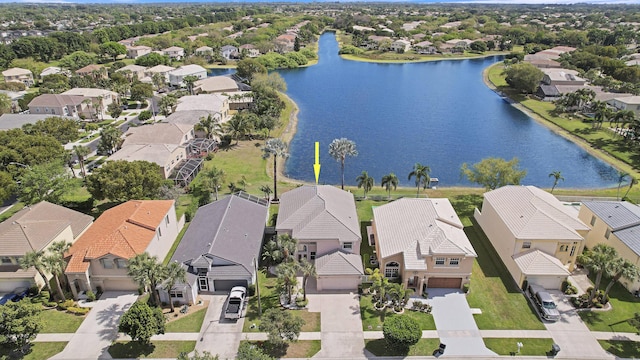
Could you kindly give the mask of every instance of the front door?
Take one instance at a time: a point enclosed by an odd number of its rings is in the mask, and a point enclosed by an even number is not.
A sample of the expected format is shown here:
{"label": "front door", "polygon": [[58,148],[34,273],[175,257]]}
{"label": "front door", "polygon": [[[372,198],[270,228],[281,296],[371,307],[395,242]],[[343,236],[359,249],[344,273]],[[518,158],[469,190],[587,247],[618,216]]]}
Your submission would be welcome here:
{"label": "front door", "polygon": [[206,277],[199,277],[198,281],[199,285],[199,290],[202,291],[209,291],[208,280]]}

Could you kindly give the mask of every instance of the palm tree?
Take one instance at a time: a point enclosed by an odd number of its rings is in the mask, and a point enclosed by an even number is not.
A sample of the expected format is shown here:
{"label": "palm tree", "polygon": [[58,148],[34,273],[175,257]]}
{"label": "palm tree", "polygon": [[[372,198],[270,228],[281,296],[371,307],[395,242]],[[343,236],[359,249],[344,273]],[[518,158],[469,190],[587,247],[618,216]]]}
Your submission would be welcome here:
{"label": "palm tree", "polygon": [[215,200],[218,201],[218,191],[221,186],[225,180],[225,172],[221,169],[216,168],[215,166],[210,169],[205,171],[204,174],[205,181],[210,192],[215,192]]}
{"label": "palm tree", "polygon": [[305,259],[303,259],[300,263],[300,269],[302,273],[303,277],[303,281],[302,285],[303,291],[303,300],[306,301],[306,287],[309,277],[317,277],[317,274],[316,269],[314,264]]}
{"label": "palm tree", "polygon": [[270,187],[269,185],[263,185],[261,186],[260,186],[259,190],[264,193],[266,199],[269,200],[269,197],[270,195],[273,191]]}
{"label": "palm tree", "polygon": [[129,260],[128,269],[128,275],[133,277],[134,281],[144,288],[150,290],[152,300],[156,305],[160,304],[159,297],[157,291],[157,286],[167,278],[166,273],[166,268],[161,264],[156,256],[150,256],[147,252],[137,255],[133,258]]}
{"label": "palm tree", "polygon": [[617,196],[617,200],[620,200],[620,195],[619,197],[620,189],[622,184],[626,179],[626,178],[630,176],[630,174],[626,172],[622,171],[618,171],[618,181]]}
{"label": "palm tree", "polygon": [[282,261],[283,256],[282,249],[276,240],[272,239],[267,241],[263,247],[262,256],[262,260],[266,262],[268,266],[277,264]]}
{"label": "palm tree", "polygon": [[627,189],[623,197],[621,198],[623,199],[627,198],[627,196],[632,187],[638,183],[638,181],[635,177],[631,177],[628,188]]}
{"label": "palm tree", "polygon": [[276,240],[282,250],[283,260],[284,262],[288,262],[293,260],[293,255],[296,251],[298,240],[294,238],[290,235],[285,233],[277,236]]}
{"label": "palm tree", "polygon": [[44,251],[31,251],[26,253],[25,253],[24,257],[19,258],[19,263],[22,269],[27,270],[33,267],[37,271],[44,281],[46,287],[50,294],[52,294],[52,290],[50,286],[49,281],[45,273],[46,267],[44,260],[45,256]]}
{"label": "palm tree", "polygon": [[289,157],[288,148],[287,143],[278,138],[273,138],[267,140],[264,147],[262,149],[263,154],[262,157],[265,160],[273,156],[273,163],[274,195],[273,202],[278,202],[277,183],[277,161],[278,157],[285,159]]}
{"label": "palm tree", "polygon": [[159,73],[154,73],[152,77],[152,82],[155,87],[156,87],[156,90],[160,90],[160,89],[164,88],[164,87],[166,83],[166,78],[163,74]]}
{"label": "palm tree", "polygon": [[[176,283],[187,283],[186,276],[186,269],[182,267],[180,263],[176,262],[172,262],[165,266],[166,270],[166,289],[169,294],[172,289]],[[171,310],[171,312],[175,312],[173,301],[169,299]]]}
{"label": "palm tree", "polygon": [[329,148],[329,153],[336,161],[340,162],[341,166],[341,170],[342,178],[341,187],[344,191],[344,168],[345,160],[347,156],[354,157],[358,155],[355,142],[346,138],[341,138],[339,139],[335,139],[330,143]]}
{"label": "palm tree", "polygon": [[215,117],[210,114],[205,118],[204,116],[200,118],[200,121],[194,126],[194,130],[199,131],[204,131],[206,139],[212,139],[220,136],[222,127],[217,117]]}
{"label": "palm tree", "polygon": [[622,258],[618,258],[611,262],[608,271],[608,273],[611,279],[604,292],[603,298],[607,299],[606,298],[614,284],[618,281],[623,277],[633,283],[640,275],[640,268],[631,262]]}
{"label": "palm tree", "polygon": [[362,172],[356,179],[358,188],[363,188],[364,194],[364,199],[368,198],[367,197],[367,193],[373,188],[374,184],[374,178],[370,176],[369,175],[367,171],[362,171]]}
{"label": "palm tree", "polygon": [[591,108],[594,113],[594,119],[598,125],[598,129],[602,127],[603,122],[610,118],[611,114],[611,109],[604,102],[600,101],[596,101],[592,103]]}
{"label": "palm tree", "polygon": [[262,259],[273,265],[283,262],[289,262],[293,260],[292,254],[293,255],[297,247],[297,240],[288,234],[282,234],[273,238],[266,243],[263,248],[263,254]]}
{"label": "palm tree", "polygon": [[412,177],[415,177],[415,182],[417,189],[417,193],[416,197],[419,197],[419,191],[421,186],[426,189],[429,184],[430,180],[429,173],[430,173],[430,169],[427,165],[423,165],[419,163],[416,163],[411,171],[408,176],[408,180],[411,180]]}
{"label": "palm tree", "polygon": [[244,137],[248,133],[251,131],[251,123],[247,121],[248,117],[242,116],[235,116],[230,120],[224,124],[224,128],[226,132],[231,138],[236,140],[236,146],[238,143],[240,138]]}
{"label": "palm tree", "polygon": [[184,84],[188,91],[189,91],[190,95],[194,95],[194,83],[199,79],[197,76],[193,75],[188,75],[183,78],[183,80]]}
{"label": "palm tree", "polygon": [[610,268],[611,264],[617,257],[617,251],[609,245],[605,244],[598,244],[591,249],[578,256],[578,261],[589,270],[596,273],[596,277],[593,289],[590,295],[589,301],[591,302],[595,297],[600,286],[602,275]]}
{"label": "palm tree", "polygon": [[398,180],[397,176],[393,173],[389,173],[389,174],[383,176],[381,182],[381,186],[385,188],[385,189],[388,193],[388,198],[391,199],[390,192],[392,187],[395,191],[396,190],[398,185]]}
{"label": "palm tree", "polygon": [[288,297],[287,303],[291,303],[292,293],[292,289],[297,283],[297,273],[299,266],[298,262],[292,261],[294,262],[284,262],[280,264],[276,267],[276,273],[279,283],[284,287]]}
{"label": "palm tree", "polygon": [[560,180],[564,181],[565,180],[562,176],[560,171],[554,171],[548,175],[550,176],[548,177],[554,177],[554,182],[551,191],[552,194],[559,181]]}
{"label": "palm tree", "polygon": [[92,151],[87,147],[79,145],[74,145],[73,148],[73,152],[76,156],[80,165],[81,171],[83,178],[86,178],[85,160],[86,156]]}
{"label": "palm tree", "polygon": [[71,246],[71,243],[64,241],[56,241],[49,246],[48,250],[50,254],[44,257],[43,262],[47,271],[54,275],[56,282],[59,297],[64,301],[66,298],[62,288],[60,279],[66,268],[67,263],[64,259],[64,254],[68,251]]}

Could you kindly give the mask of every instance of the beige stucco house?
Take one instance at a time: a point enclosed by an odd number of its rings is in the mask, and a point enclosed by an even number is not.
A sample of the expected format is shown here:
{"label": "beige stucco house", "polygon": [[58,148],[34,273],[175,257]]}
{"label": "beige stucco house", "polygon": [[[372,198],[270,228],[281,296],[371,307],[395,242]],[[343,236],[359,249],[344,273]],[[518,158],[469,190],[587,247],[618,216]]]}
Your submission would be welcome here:
{"label": "beige stucco house", "polygon": [[28,106],[29,106],[29,114],[44,114],[54,116],[66,116],[75,118],[79,118],[80,114],[86,113],[87,107],[84,96],[74,95],[52,94],[42,94],[32,99]]}
{"label": "beige stucco house", "polygon": [[572,207],[564,205],[552,195],[534,186],[520,186],[510,185],[485,193],[481,211],[476,209],[474,217],[490,241],[518,285],[522,287],[525,281],[537,284],[548,289],[560,289],[561,284],[575,267],[577,256],[582,252],[589,227],[580,220],[576,211]]}
{"label": "beige stucco house", "polygon": [[31,71],[27,69],[17,68],[11,68],[4,71],[2,73],[5,82],[19,82],[23,84],[28,87],[33,86],[34,82],[33,75]]}
{"label": "beige stucco house", "polygon": [[381,272],[386,278],[393,279],[401,278],[405,288],[412,288],[420,293],[424,292],[427,288],[461,288],[464,284],[469,283],[474,259],[478,256],[464,232],[464,227],[448,199],[403,198],[373,209],[374,218],[371,226],[367,228],[369,242],[375,246]]}
{"label": "beige stucco house", "polygon": [[127,291],[136,291],[139,287],[127,273],[128,260],[145,252],[163,261],[184,223],[183,218],[179,223],[176,217],[174,200],[131,200],[104,212],[84,234],[76,241],[67,254],[66,258],[68,262],[65,272],[76,300],[81,292],[91,290],[95,292],[100,288],[104,291],[112,290]]}
{"label": "beige stucco house", "polygon": [[137,79],[135,80],[140,80],[145,77],[145,74],[147,69],[146,67],[133,64],[129,64],[117,70],[116,72],[127,74],[130,74],[129,80]]}
{"label": "beige stucco house", "polygon": [[[44,280],[34,268],[23,270],[18,262],[27,252],[36,251],[46,251],[53,242],[63,241],[72,243],[89,228],[93,221],[92,217],[64,207],[43,201],[37,204],[26,207],[0,224],[0,293],[10,292],[19,287],[29,287],[33,285],[44,287]],[[52,279],[52,274],[47,274],[48,280]]]}
{"label": "beige stucco house", "polygon": [[[589,224],[591,230],[586,238],[586,247],[591,248],[600,243],[606,244],[611,246],[617,250],[619,256],[640,267],[640,207],[625,201],[584,201],[580,208],[579,217],[584,223]],[[631,292],[640,291],[640,278],[633,281],[623,278],[619,281]]]}
{"label": "beige stucco house", "polygon": [[153,48],[146,46],[126,46],[127,52],[127,58],[132,59],[137,59],[137,58],[148,54],[152,52]]}
{"label": "beige stucco house", "polygon": [[607,102],[614,107],[619,110],[629,110],[634,112],[638,117],[640,114],[640,96],[631,96],[627,97],[617,97]]}
{"label": "beige stucco house", "polygon": [[[294,257],[299,260],[306,259],[316,263],[318,269],[317,290],[356,290],[364,273],[360,256],[361,235],[353,194],[329,185],[300,186],[281,195],[276,228],[278,234],[289,234],[299,242]],[[346,254],[336,256],[336,250]],[[348,254],[357,255],[357,263],[354,257]],[[331,266],[326,265],[331,262]]]}
{"label": "beige stucco house", "polygon": [[110,90],[94,88],[73,88],[62,93],[61,95],[68,95],[83,96],[87,99],[91,100],[88,107],[86,107],[87,111],[84,115],[88,118],[94,115],[91,112],[104,115],[108,113],[108,106],[113,103],[119,103],[119,94]]}

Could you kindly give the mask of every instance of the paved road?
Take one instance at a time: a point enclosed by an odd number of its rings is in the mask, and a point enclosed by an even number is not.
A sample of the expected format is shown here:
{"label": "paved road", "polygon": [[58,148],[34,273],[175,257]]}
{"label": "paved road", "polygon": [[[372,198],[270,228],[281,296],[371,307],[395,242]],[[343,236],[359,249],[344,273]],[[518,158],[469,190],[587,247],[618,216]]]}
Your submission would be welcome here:
{"label": "paved road", "polygon": [[239,344],[242,339],[242,330],[245,318],[243,317],[236,321],[224,320],[223,311],[226,300],[226,295],[199,295],[204,300],[210,300],[209,305],[195,349],[200,353],[207,351],[215,355],[218,354],[221,359],[234,359],[236,355]]}

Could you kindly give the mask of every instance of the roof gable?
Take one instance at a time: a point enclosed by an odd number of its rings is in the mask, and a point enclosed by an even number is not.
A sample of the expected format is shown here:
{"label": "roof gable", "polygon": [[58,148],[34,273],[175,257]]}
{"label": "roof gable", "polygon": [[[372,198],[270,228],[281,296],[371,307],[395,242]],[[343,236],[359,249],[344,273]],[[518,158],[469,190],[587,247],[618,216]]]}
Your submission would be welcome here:
{"label": "roof gable", "polygon": [[324,275],[363,275],[364,273],[362,262],[360,255],[345,252],[339,249],[337,249],[316,259],[315,265],[317,274],[321,276]]}
{"label": "roof gable", "polygon": [[524,275],[553,275],[566,276],[571,274],[558,259],[537,249],[531,249],[531,250],[514,255],[512,257],[517,265]]}

